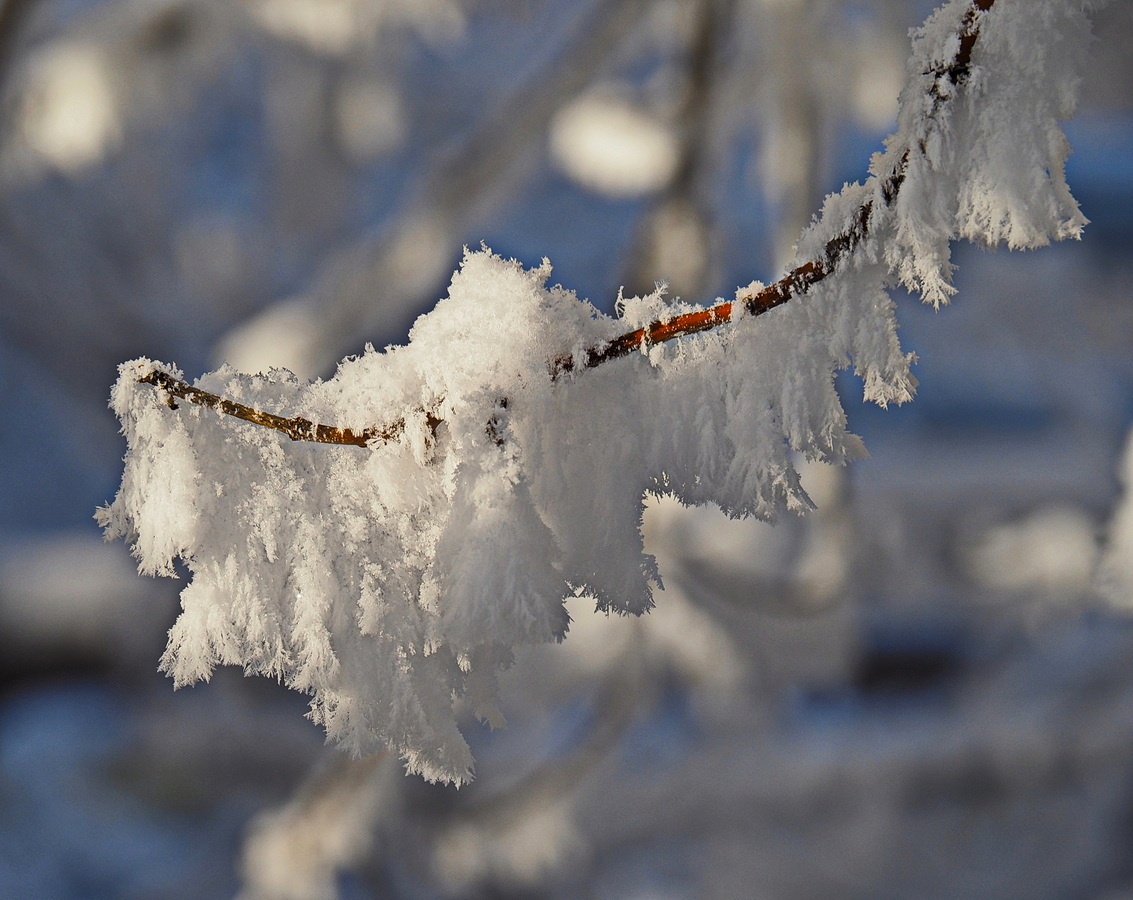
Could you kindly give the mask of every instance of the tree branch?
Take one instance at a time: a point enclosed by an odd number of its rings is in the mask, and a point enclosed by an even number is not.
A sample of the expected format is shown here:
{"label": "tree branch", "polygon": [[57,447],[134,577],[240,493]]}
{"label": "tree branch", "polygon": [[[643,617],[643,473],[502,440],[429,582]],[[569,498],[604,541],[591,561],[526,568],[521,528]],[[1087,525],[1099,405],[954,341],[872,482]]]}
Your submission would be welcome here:
{"label": "tree branch", "polygon": [[[371,441],[386,442],[394,440],[405,430],[405,419],[401,418],[386,426],[368,428],[358,433],[350,429],[316,423],[301,417],[287,418],[261,411],[190,385],[162,371],[155,369],[138,379],[139,383],[152,384],[166,394],[166,401],[172,410],[177,408],[174,396],[254,424],[280,431],[293,440],[366,447]],[[429,414],[429,423],[434,431],[439,421]]]}
{"label": "tree branch", "polygon": [[[591,368],[657,344],[712,329],[731,321],[738,302],[749,316],[760,316],[802,294],[835,271],[839,262],[848,255],[868,236],[874,208],[872,199],[861,206],[849,227],[827,242],[821,258],[805,262],[762,290],[706,308],[656,321],[581,352],[581,356],[564,355],[549,361],[553,380],[575,370]],[[281,431],[293,440],[365,447],[373,442],[383,443],[397,439],[405,429],[404,417],[390,424],[368,428],[360,432],[311,422],[299,417],[286,418],[251,408],[192,386],[156,369],[138,379],[166,391],[170,407],[176,409],[175,396],[261,426]],[[979,36],[979,16],[993,6],[996,0],[972,0],[960,24],[958,50],[953,60],[925,73],[936,76],[930,89],[931,107],[928,117],[929,123],[954,92],[950,89],[964,83],[970,74],[972,53]],[[895,201],[906,178],[910,149],[906,147],[892,173],[881,184],[880,195],[887,207]],[[434,434],[441,421],[426,410],[427,420]],[[919,139],[917,150],[924,153],[927,134]]]}

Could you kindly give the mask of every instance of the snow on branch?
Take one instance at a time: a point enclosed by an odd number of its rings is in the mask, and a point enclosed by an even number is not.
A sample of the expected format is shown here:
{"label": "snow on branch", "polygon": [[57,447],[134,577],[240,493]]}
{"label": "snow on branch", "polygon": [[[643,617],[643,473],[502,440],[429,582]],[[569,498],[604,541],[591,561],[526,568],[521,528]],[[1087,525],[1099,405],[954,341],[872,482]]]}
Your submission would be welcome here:
{"label": "snow on branch", "polygon": [[[225,367],[189,385],[176,368],[141,358],[123,365],[111,399],[129,444],[121,489],[97,515],[108,536],[130,540],[142,572],[172,575],[178,558],[191,573],[161,666],[180,685],[208,678],[216,665],[238,665],[311,694],[311,715],[333,739],[356,754],[390,747],[427,778],[459,783],[471,776],[473,760],[456,723],[460,707],[497,725],[496,679],[517,646],[562,640],[570,625],[563,598],[588,595],[600,610],[631,614],[649,610],[660,577],[640,532],[645,496],[668,494],[687,504],[716,503],[730,515],[766,518],[811,506],[794,465],[799,454],[839,465],[864,453],[834,390],[834,372],[851,366],[864,380],[866,398],[881,404],[910,400],[917,385],[900,345],[889,288],[901,282],[937,305],[951,294],[950,242],[958,238],[1025,248],[1080,234],[1084,221],[1062,176],[1068,147],[1058,122],[1071,114],[1093,4],[1056,0],[949,0],[915,34],[896,132],[872,161],[870,178],[827,198],[821,214],[799,239],[797,263],[777,283],[740,288],[734,298],[704,309],[655,295],[621,299],[619,318],[607,317],[550,280],[550,262],[529,271],[486,250],[466,253],[444,300],[415,323],[407,345],[345,359],[332,379],[305,384],[284,370],[251,377]],[[316,443],[352,443],[365,451],[329,452]]]}

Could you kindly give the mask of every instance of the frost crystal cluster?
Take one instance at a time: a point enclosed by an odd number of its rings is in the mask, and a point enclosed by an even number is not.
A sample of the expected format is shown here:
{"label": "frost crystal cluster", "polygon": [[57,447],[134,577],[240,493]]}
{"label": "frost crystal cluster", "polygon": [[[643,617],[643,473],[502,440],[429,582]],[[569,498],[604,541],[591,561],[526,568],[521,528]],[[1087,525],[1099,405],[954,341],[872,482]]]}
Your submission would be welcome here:
{"label": "frost crystal cluster", "polygon": [[[799,244],[800,260],[827,258],[831,273],[791,302],[758,319],[736,302],[731,321],[711,331],[643,349],[624,359],[553,376],[552,361],[599,345],[633,328],[693,309],[657,295],[621,301],[618,318],[607,317],[550,281],[550,263],[529,271],[486,250],[467,253],[445,299],[414,325],[408,345],[346,359],[333,378],[307,385],[283,370],[251,377],[225,367],[200,379],[197,386],[251,406],[354,429],[396,424],[391,439],[353,448],[303,443],[184,402],[171,411],[168,394],[138,380],[154,370],[182,378],[175,368],[143,359],[123,364],[111,401],[129,443],[122,484],[114,503],[98,512],[107,534],[128,539],[144,573],[171,575],[179,558],[191,573],[161,666],[180,685],[207,678],[219,663],[278,678],[312,697],[312,715],[335,741],[357,754],[390,746],[424,777],[461,783],[474,763],[456,723],[461,707],[496,725],[496,679],[517,646],[562,640],[569,626],[564,597],[591,595],[600,610],[639,614],[649,609],[659,576],[641,541],[643,502],[648,494],[672,494],[687,504],[717,503],[731,515],[770,518],[780,509],[805,510],[809,504],[792,461],[795,453],[839,464],[862,453],[832,385],[835,371],[852,366],[864,378],[867,398],[883,404],[910,399],[916,385],[899,345],[888,285],[902,281],[938,304],[950,294],[949,241],[958,237],[1025,248],[1078,234],[1084,222],[1061,174],[1068,147],[1056,121],[1072,113],[1078,66],[1089,36],[1086,4],[1054,0],[1001,0],[984,13],[965,0],[944,5],[916,35],[897,132],[874,162],[870,179],[834,195]],[[966,31],[979,37],[964,72],[949,71]]]}

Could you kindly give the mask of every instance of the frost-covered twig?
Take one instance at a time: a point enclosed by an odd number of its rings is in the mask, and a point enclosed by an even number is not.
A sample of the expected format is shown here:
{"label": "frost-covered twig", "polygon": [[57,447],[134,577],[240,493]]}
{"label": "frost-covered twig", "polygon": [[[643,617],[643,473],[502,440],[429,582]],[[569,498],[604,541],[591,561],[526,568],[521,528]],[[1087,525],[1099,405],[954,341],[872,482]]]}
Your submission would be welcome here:
{"label": "frost-covered twig", "polygon": [[300,417],[286,418],[256,409],[193,386],[158,369],[154,369],[137,379],[139,383],[151,384],[167,394],[166,402],[172,410],[177,408],[174,396],[257,425],[278,430],[294,440],[334,444],[364,446],[375,438],[383,441],[395,439],[404,429],[403,418],[384,428],[371,428],[360,432],[313,422]]}
{"label": "frost-covered twig", "polygon": [[[520,647],[563,640],[570,621],[564,600],[585,594],[599,610],[640,615],[651,608],[661,573],[642,543],[643,503],[651,495],[670,495],[686,505],[715,504],[731,516],[765,518],[813,507],[801,484],[798,457],[840,465],[863,454],[835,388],[835,372],[851,367],[862,377],[865,399],[882,405],[910,400],[917,384],[899,340],[890,288],[899,281],[938,305],[952,294],[950,244],[958,238],[1024,249],[1079,235],[1085,222],[1064,178],[1067,143],[1058,123],[1071,115],[1095,0],[946,0],[915,37],[896,133],[872,162],[870,178],[827,198],[820,218],[801,235],[796,267],[771,287],[749,286],[728,302],[702,309],[652,296],[622,298],[620,319],[605,316],[561,286],[549,286],[550,261],[528,271],[485,250],[467,253],[443,300],[414,324],[408,344],[344,359],[333,378],[304,384],[285,372],[261,379],[223,369],[173,393],[180,370],[142,358],[122,365],[111,399],[129,445],[120,491],[97,515],[108,536],[130,540],[143,573],[172,575],[180,559],[191,573],[161,666],[180,685],[208,678],[217,665],[239,665],[312,695],[311,716],[343,747],[359,754],[389,747],[427,778],[459,783],[471,776],[473,759],[456,721],[460,705],[492,724],[502,723],[497,677]],[[377,443],[373,423],[387,423],[382,453],[322,453],[196,410],[169,416],[139,379],[163,371],[166,397],[216,397],[210,404],[306,440],[322,419],[344,425],[339,434]],[[301,410],[305,419],[260,416],[263,408]]]}
{"label": "frost-covered twig", "polygon": [[[176,409],[175,397],[251,423],[279,431],[287,435],[291,440],[364,447],[373,441],[383,442],[395,440],[405,431],[405,418],[399,418],[388,425],[370,427],[359,431],[315,422],[301,417],[284,417],[248,406],[196,387],[157,368],[138,378],[139,383],[151,384],[167,394],[167,403],[171,409]],[[428,426],[434,434],[441,421],[432,412],[424,411]]]}

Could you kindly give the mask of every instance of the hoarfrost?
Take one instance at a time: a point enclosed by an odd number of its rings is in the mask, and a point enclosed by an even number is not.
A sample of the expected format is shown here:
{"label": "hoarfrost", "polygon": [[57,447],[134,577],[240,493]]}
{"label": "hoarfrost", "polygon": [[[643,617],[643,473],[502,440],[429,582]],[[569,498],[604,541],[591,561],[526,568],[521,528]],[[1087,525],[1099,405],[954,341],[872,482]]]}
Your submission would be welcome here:
{"label": "hoarfrost", "polygon": [[[729,515],[770,519],[781,510],[805,511],[810,505],[795,467],[796,456],[838,464],[863,454],[834,389],[834,372],[851,366],[863,377],[867,399],[882,404],[910,400],[917,386],[899,342],[888,285],[901,280],[937,304],[950,294],[949,240],[959,237],[1023,248],[1078,234],[1084,222],[1061,176],[1067,145],[1055,121],[1069,114],[1088,26],[1083,3],[1002,3],[977,16],[980,32],[967,83],[957,87],[940,74],[954,58],[967,2],[944,5],[916,35],[899,125],[867,182],[828,198],[822,216],[800,241],[799,257],[812,260],[870,210],[864,231],[832,275],[768,317],[735,314],[730,325],[556,379],[548,361],[601,344],[630,328],[693,309],[662,294],[621,300],[619,319],[604,316],[560,286],[548,286],[550,263],[528,270],[485,249],[466,253],[446,298],[414,325],[408,345],[344,360],[333,379],[306,384],[284,370],[250,377],[223,366],[196,385],[241,403],[355,429],[404,423],[391,440],[359,448],[287,442],[280,435],[187,403],[171,411],[168,396],[137,379],[154,369],[182,378],[173,367],[141,358],[123,365],[111,401],[129,443],[122,486],[114,502],[97,514],[108,536],[129,539],[143,573],[171,575],[179,558],[191,573],[161,666],[180,685],[204,679],[221,663],[274,677],[312,696],[310,716],[355,755],[390,746],[427,779],[460,783],[470,777],[474,761],[456,723],[461,704],[494,725],[504,720],[496,704],[496,678],[518,646],[562,640],[569,627],[564,598],[589,595],[603,612],[642,613],[661,577],[643,546],[641,526],[646,495],[672,495],[685,504],[717,503]],[[897,201],[885,196],[886,180],[908,164]]]}

